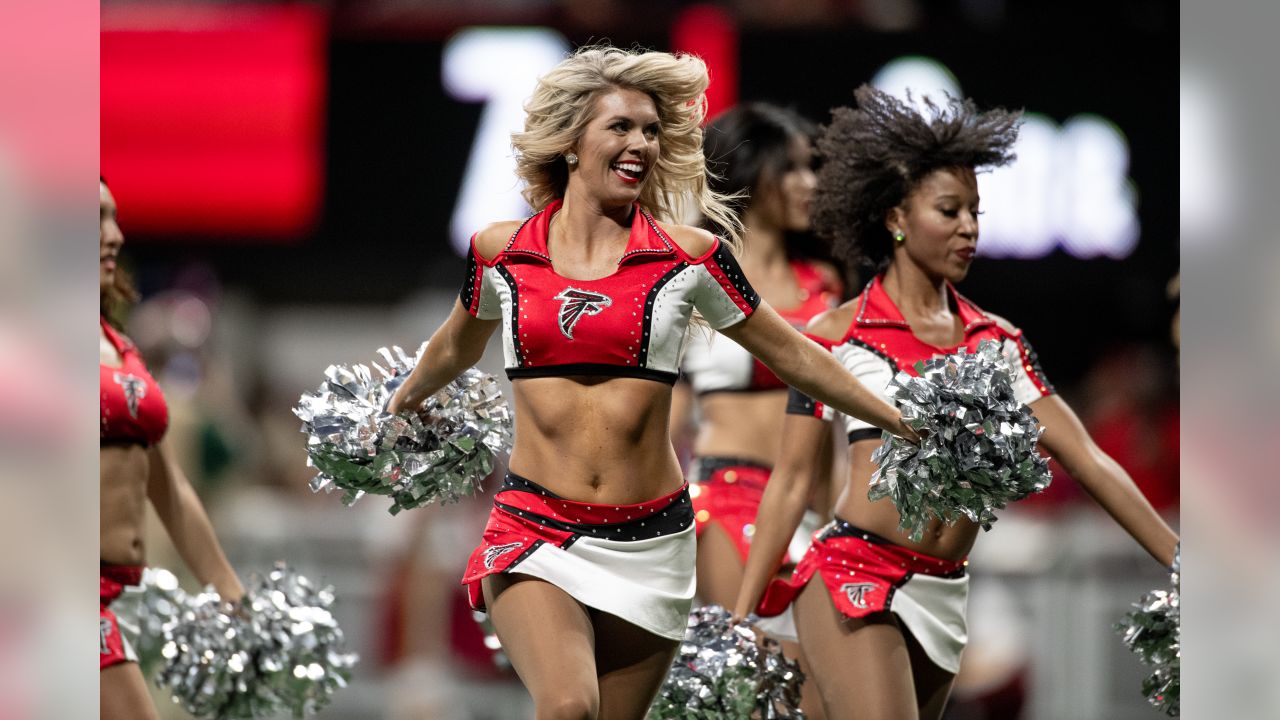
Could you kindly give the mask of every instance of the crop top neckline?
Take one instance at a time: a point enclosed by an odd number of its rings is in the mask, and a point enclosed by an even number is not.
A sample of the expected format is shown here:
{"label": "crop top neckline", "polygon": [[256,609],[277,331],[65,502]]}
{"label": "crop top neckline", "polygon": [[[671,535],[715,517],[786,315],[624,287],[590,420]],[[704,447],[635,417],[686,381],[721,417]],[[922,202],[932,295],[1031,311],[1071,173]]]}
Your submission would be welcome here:
{"label": "crop top neckline", "polygon": [[[551,221],[563,204],[563,199],[555,199],[539,212],[526,219],[517,229],[497,259],[512,255],[533,260],[551,266],[552,262],[547,243]],[[661,229],[650,214],[638,204],[634,202],[627,248],[618,261],[619,267],[636,258],[645,258],[682,254],[666,232]],[[565,278],[574,282],[592,282],[592,280],[576,280]]]}
{"label": "crop top neckline", "polygon": [[[883,286],[883,275],[877,275],[868,284],[859,298],[858,308],[854,320],[846,334],[846,340],[857,327],[888,326],[896,326],[910,330],[910,325]],[[954,305],[963,325],[966,338],[973,329],[988,325],[996,324],[995,320],[958,292],[951,283],[947,282],[946,287],[953,300]]]}

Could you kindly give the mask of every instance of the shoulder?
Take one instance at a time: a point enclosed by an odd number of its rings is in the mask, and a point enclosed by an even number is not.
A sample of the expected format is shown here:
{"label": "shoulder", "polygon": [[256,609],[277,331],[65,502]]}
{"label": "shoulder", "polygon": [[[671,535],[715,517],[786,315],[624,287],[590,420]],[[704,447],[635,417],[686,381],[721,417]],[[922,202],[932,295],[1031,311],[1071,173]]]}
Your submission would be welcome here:
{"label": "shoulder", "polygon": [[824,290],[834,293],[838,295],[843,294],[844,288],[844,281],[839,271],[834,264],[824,260],[808,260],[807,262],[815,271]]}
{"label": "shoulder", "polygon": [[806,332],[811,335],[834,341],[838,341],[844,339],[853,321],[856,305],[856,301],[849,301],[835,308],[820,313],[812,318],[806,327]]}
{"label": "shoulder", "polygon": [[474,240],[475,249],[482,259],[492,260],[505,248],[512,236],[522,225],[524,221],[501,221],[490,224],[476,233]]}
{"label": "shoulder", "polygon": [[1002,330],[1011,335],[1016,335],[1020,334],[1020,329],[1011,323],[1010,321],[1003,317],[987,311],[982,311],[982,313],[995,322]]}
{"label": "shoulder", "polygon": [[707,230],[691,226],[659,223],[659,228],[664,232],[688,255],[694,258],[699,258],[707,254],[717,242],[717,238]]}

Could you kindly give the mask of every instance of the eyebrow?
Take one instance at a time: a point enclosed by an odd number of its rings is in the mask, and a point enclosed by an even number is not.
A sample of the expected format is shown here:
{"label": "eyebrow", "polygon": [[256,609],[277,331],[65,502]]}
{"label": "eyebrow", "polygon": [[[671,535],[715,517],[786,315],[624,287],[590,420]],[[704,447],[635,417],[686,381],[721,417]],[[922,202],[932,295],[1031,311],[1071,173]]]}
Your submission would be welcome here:
{"label": "eyebrow", "polygon": [[624,120],[636,122],[641,122],[644,124],[660,124],[660,118],[655,115],[651,120],[645,121],[637,121],[635,117],[627,115],[616,114],[605,121],[611,123],[618,120]]}

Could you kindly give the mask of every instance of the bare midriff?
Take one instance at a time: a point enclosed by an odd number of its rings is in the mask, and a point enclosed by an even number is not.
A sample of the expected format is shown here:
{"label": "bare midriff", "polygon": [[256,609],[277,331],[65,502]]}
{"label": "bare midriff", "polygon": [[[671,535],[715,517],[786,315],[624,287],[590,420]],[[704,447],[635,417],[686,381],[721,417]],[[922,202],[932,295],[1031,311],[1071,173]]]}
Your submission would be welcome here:
{"label": "bare midriff", "polygon": [[147,497],[147,480],[150,468],[147,448],[138,444],[102,446],[100,452],[100,561],[111,564],[138,565],[145,564],[144,531]]}
{"label": "bare midriff", "polygon": [[912,541],[907,533],[899,529],[900,514],[888,497],[873,502],[867,498],[867,490],[870,476],[856,471],[836,503],[835,515],[861,529],[874,533],[892,541],[899,546],[931,556],[949,560],[961,560],[969,555],[981,526],[963,518],[950,527],[938,519],[932,519],[926,526],[922,538],[918,541]]}
{"label": "bare midriff", "polygon": [[672,386],[651,380],[632,378],[568,377],[522,378],[513,382],[516,420],[515,443],[509,465],[512,472],[528,479],[569,500],[607,504],[635,504],[667,495],[679,489],[684,482],[668,431]]}
{"label": "bare midriff", "polygon": [[725,457],[754,461],[772,467],[776,462],[780,449],[780,439],[788,392],[784,389],[752,392],[711,392],[699,396],[700,422],[692,453],[698,457]]}

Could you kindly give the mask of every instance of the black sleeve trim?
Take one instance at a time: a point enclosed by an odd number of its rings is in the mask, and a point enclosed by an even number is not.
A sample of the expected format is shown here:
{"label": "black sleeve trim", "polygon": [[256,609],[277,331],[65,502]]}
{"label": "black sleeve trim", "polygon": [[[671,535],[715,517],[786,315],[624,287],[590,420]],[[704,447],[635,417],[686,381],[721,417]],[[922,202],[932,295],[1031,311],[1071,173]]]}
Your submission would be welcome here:
{"label": "black sleeve trim", "polygon": [[865,440],[879,440],[883,432],[880,428],[861,428],[848,433],[848,442],[851,444]]}
{"label": "black sleeve trim", "polygon": [[789,388],[789,393],[786,408],[786,414],[793,415],[802,415],[812,417],[818,417],[817,405],[817,401],[801,392],[793,388]]}
{"label": "black sleeve trim", "polygon": [[712,258],[733,286],[753,310],[757,309],[761,301],[760,297],[747,280],[745,275],[729,247],[722,241],[717,240],[718,246],[713,254]]}

